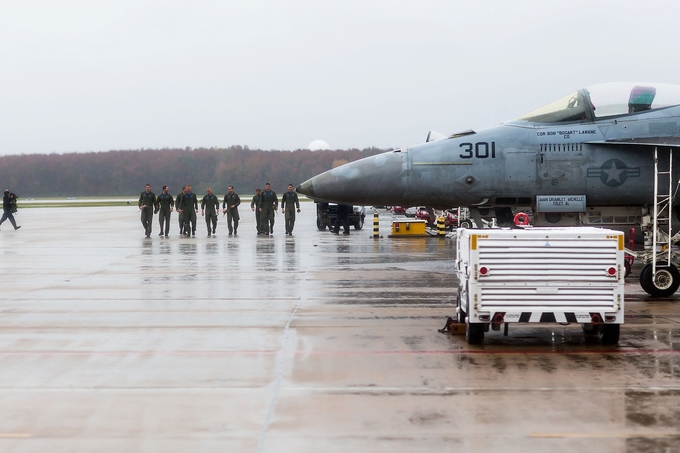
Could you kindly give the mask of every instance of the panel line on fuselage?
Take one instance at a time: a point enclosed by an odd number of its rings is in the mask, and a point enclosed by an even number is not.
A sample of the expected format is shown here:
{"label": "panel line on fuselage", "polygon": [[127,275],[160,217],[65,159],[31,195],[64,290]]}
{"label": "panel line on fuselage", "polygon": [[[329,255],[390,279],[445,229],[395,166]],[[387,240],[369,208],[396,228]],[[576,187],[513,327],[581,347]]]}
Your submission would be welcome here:
{"label": "panel line on fuselage", "polygon": [[428,166],[447,165],[473,165],[473,163],[471,162],[415,162],[411,165],[416,166]]}

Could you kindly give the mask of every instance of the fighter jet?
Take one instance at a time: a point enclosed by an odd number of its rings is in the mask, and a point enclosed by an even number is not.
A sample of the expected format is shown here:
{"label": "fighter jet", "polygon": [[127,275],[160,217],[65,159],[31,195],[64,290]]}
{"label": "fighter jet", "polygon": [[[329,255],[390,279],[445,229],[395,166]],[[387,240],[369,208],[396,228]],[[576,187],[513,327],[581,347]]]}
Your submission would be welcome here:
{"label": "fighter jet", "polygon": [[432,206],[436,208],[469,207],[474,218],[479,218],[480,211],[493,210],[501,223],[511,220],[519,210],[532,210],[535,225],[592,225],[623,228],[642,227],[646,242],[655,243],[652,253],[638,256],[651,265],[641,273],[641,285],[650,295],[661,296],[673,294],[680,285],[680,272],[671,263],[675,256],[660,259],[655,249],[669,250],[680,237],[671,235],[671,210],[677,215],[679,201],[673,198],[680,173],[680,158],[672,159],[673,149],[680,147],[680,86],[654,83],[608,83],[581,89],[521,117],[478,132],[470,130],[446,136],[430,132],[425,143],[391,151],[346,164],[314,177],[298,186],[297,191],[315,200],[358,205]]}

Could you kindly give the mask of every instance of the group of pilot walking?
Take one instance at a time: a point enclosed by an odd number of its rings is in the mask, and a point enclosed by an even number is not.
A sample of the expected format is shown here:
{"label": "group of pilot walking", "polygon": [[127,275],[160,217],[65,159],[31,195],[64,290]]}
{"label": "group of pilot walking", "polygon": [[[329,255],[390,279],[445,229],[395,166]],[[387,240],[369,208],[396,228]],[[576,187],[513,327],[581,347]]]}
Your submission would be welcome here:
{"label": "group of pilot walking", "polygon": [[[191,184],[184,186],[179,194],[174,198],[169,192],[168,186],[163,186],[162,193],[157,197],[151,190],[151,186],[146,183],[145,190],[140,195],[138,205],[141,212],[141,220],[147,238],[151,237],[153,214],[159,213],[160,235],[168,238],[171,214],[175,210],[179,215],[179,229],[182,236],[195,236],[198,210],[198,197],[192,190]],[[257,230],[257,234],[268,236],[272,234],[275,221],[275,213],[279,208],[279,201],[275,192],[271,190],[270,184],[266,182],[264,192],[258,187],[250,205],[251,209],[255,214]],[[208,237],[216,235],[217,222],[220,209],[220,201],[209,186],[200,202],[201,214],[205,219]],[[222,213],[227,216],[229,236],[238,234],[238,227],[240,218],[238,208],[241,203],[239,195],[234,192],[233,186],[229,186],[227,193],[222,201]],[[285,217],[285,231],[287,235],[291,235],[295,224],[296,212],[300,213],[300,206],[297,193],[293,191],[293,185],[289,184],[288,189],[281,198],[281,209]]]}

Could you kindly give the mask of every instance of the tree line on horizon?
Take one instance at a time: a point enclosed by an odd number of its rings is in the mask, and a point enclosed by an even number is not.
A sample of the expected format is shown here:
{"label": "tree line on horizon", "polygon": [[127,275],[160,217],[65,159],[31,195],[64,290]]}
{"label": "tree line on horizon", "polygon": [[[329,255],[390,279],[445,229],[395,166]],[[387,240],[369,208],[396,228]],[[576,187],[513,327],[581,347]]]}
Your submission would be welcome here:
{"label": "tree line on horizon", "polygon": [[226,194],[228,185],[233,185],[237,193],[251,194],[269,181],[276,192],[282,192],[290,182],[295,186],[308,179],[341,164],[377,154],[387,150],[376,148],[316,151],[305,150],[285,151],[267,151],[238,146],[224,148],[119,150],[115,151],[82,153],[9,155],[0,157],[0,184],[16,193],[20,198],[39,197],[132,196],[144,191],[144,184],[149,183],[156,194],[160,194],[163,185],[168,185],[174,197],[185,184],[191,184],[195,192],[202,193],[210,186],[215,194]]}

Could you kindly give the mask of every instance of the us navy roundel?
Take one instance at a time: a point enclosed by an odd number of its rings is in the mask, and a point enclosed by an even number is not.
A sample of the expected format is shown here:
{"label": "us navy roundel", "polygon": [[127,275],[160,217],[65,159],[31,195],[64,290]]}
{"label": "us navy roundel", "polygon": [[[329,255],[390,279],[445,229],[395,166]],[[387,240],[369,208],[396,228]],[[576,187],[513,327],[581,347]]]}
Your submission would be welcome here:
{"label": "us navy roundel", "polygon": [[598,177],[605,186],[612,187],[617,187],[625,183],[629,177],[640,177],[640,168],[630,168],[622,161],[618,159],[611,159],[606,161],[598,168],[589,168],[587,171],[587,178]]}

